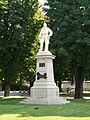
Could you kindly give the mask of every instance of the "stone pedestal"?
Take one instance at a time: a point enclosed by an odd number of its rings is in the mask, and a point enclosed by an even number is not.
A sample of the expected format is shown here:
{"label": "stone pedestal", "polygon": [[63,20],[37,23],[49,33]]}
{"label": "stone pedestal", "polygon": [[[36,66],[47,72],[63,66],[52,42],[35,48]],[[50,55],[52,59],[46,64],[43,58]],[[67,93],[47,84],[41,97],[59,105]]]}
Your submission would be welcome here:
{"label": "stone pedestal", "polygon": [[63,97],[59,97],[59,90],[54,81],[53,63],[53,59],[55,58],[54,54],[53,56],[52,53],[48,51],[48,52],[43,51],[41,52],[40,52],[35,56],[37,60],[36,73],[36,79],[34,83],[34,85],[31,89],[31,94],[30,98],[28,98],[21,103],[28,104],[44,105],[53,105],[62,104],[69,103],[69,101],[68,101],[64,98]]}

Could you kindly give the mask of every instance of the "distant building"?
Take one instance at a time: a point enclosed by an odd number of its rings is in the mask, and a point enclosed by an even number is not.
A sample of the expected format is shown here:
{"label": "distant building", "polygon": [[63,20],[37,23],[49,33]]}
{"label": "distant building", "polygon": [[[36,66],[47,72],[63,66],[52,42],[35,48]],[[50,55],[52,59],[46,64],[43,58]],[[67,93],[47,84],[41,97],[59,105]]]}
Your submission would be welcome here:
{"label": "distant building", "polygon": [[[75,89],[75,84],[71,85],[71,82],[69,81],[62,81],[62,89],[63,91],[67,91],[67,89]],[[87,91],[88,89],[90,92],[90,81],[84,81],[83,86],[83,90]]]}

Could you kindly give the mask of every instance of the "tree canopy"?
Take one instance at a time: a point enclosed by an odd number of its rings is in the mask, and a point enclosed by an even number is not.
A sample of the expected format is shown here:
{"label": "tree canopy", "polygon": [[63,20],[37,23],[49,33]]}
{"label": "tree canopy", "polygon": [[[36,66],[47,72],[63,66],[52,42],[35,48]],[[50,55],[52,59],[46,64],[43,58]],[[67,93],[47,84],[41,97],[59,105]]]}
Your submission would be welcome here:
{"label": "tree canopy", "polygon": [[38,20],[37,18],[37,14],[39,9],[39,5],[38,1],[34,0],[1,0],[0,3],[0,71],[2,75],[5,82],[12,82],[16,80],[21,72],[30,71],[30,68],[34,68],[30,66],[30,64],[34,65],[29,61],[32,61],[33,58],[34,60],[33,56],[37,50],[38,48],[38,35],[41,24],[41,20]]}
{"label": "tree canopy", "polygon": [[[56,56],[58,60],[58,64],[60,65],[57,65],[57,62],[55,62],[56,66],[60,66],[61,67],[60,69],[66,65],[69,65],[74,70],[74,74],[76,73],[76,69],[79,73],[76,76],[76,80],[79,82],[80,82],[80,78],[81,79],[79,75],[80,75],[80,71],[78,70],[89,69],[90,69],[90,34],[88,31],[90,23],[90,7],[89,0],[84,1],[80,0],[48,0],[48,3],[45,3],[51,8],[47,9],[46,8],[47,15],[49,18],[50,23],[49,21],[50,26],[54,32],[54,34],[51,40],[51,49],[52,51]],[[80,83],[78,83],[78,85],[82,84]],[[79,95],[76,97],[80,97]],[[80,93],[80,91],[77,92]],[[82,74],[81,75],[82,77]]]}

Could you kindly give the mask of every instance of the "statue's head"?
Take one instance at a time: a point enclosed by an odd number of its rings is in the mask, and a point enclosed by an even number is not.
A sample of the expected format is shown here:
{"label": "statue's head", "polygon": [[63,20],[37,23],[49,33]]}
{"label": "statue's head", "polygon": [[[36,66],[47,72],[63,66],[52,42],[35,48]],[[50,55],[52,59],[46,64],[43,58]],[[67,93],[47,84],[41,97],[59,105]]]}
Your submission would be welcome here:
{"label": "statue's head", "polygon": [[43,26],[46,27],[47,27],[47,24],[45,22]]}

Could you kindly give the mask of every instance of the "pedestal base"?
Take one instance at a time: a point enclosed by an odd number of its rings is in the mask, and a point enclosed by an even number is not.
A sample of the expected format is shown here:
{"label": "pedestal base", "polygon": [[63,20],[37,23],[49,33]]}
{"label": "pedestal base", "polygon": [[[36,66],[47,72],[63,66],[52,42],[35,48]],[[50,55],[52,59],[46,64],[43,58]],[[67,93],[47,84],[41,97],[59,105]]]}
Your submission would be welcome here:
{"label": "pedestal base", "polygon": [[63,104],[70,103],[70,101],[67,101],[66,98],[60,97],[59,96],[59,90],[57,86],[56,86],[54,82],[50,84],[50,82],[46,84],[46,83],[43,82],[45,81],[38,83],[37,82],[33,85],[35,86],[31,88],[31,97],[28,98],[22,101],[21,103],[25,104],[40,105],[59,105]]}
{"label": "pedestal base", "polygon": [[60,105],[70,103],[70,101],[67,101],[65,98],[61,97],[49,98],[51,97],[47,98],[39,98],[33,97],[35,98],[28,98],[20,103],[26,104],[37,105]]}
{"label": "pedestal base", "polygon": [[[25,100],[21,102],[24,104],[42,105],[58,105],[63,104],[70,103],[70,101],[68,101],[64,98],[63,97],[59,97],[59,89],[56,85],[54,81],[53,65],[53,60],[55,57],[56,56],[52,55],[52,53],[48,51],[49,52],[41,51],[43,52],[39,52],[36,56],[37,61],[36,76],[36,80],[33,87],[31,89],[31,96]],[[39,76],[37,74],[38,72]]]}

